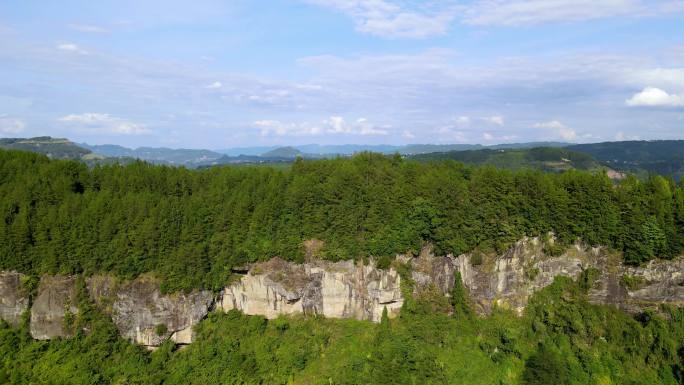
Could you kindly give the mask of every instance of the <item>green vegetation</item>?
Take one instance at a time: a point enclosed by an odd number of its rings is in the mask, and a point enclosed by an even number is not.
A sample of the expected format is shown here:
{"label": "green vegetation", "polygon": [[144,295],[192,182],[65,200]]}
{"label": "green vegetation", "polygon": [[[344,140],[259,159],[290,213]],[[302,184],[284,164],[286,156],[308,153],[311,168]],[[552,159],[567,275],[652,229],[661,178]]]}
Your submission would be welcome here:
{"label": "green vegetation", "polygon": [[155,332],[158,336],[162,336],[166,334],[168,330],[166,325],[164,324],[158,324],[155,328]]}
{"label": "green vegetation", "polygon": [[[553,284],[533,296],[524,316],[520,318],[500,309],[485,319],[473,316],[461,287],[455,289],[450,304],[441,296],[424,296],[407,301],[398,319],[388,320],[385,313],[380,324],[350,320],[332,320],[315,317],[283,317],[269,321],[257,316],[245,316],[238,312],[213,313],[196,327],[197,342],[178,350],[169,341],[152,353],[121,339],[111,321],[89,308],[77,316],[80,326],[88,326],[89,332],[79,332],[74,339],[36,342],[29,337],[26,324],[16,330],[0,324],[0,383],[23,384],[408,384],[681,384],[684,379],[684,309],[668,310],[669,320],[647,313],[635,320],[614,308],[589,304],[582,284],[558,277]],[[434,309],[451,310],[452,315]]]}
{"label": "green vegetation", "polygon": [[81,159],[86,156],[93,155],[90,150],[80,147],[66,139],[61,138],[43,137],[37,137],[33,138],[0,138],[0,149],[29,151],[39,153],[57,159]]}
{"label": "green vegetation", "polygon": [[229,279],[231,267],[276,256],[295,261],[304,260],[303,240],[322,239],[321,257],[331,260],[392,256],[396,253],[417,252],[426,241],[434,244],[436,253],[501,252],[524,236],[544,235],[553,230],[562,245],[581,239],[591,245],[604,245],[623,251],[627,262],[637,264],[656,257],[672,258],[684,251],[684,187],[659,175],[644,181],[628,178],[615,185],[606,175],[573,170],[559,174],[531,170],[509,171],[487,166],[473,167],[450,161],[423,163],[404,160],[400,157],[363,153],[352,158],[313,161],[297,160],[286,171],[263,167],[220,167],[198,170],[152,165],[138,161],[128,165],[103,165],[90,169],[78,161],[51,160],[37,154],[0,150],[0,269],[15,270],[33,275],[107,272],[128,279],[149,271],[162,278],[164,291],[203,287],[218,290]]}
{"label": "green vegetation", "polygon": [[633,291],[638,290],[642,288],[647,285],[647,284],[646,280],[642,277],[638,276],[633,276],[625,274],[621,278],[622,283],[630,290]]}
{"label": "green vegetation", "polygon": [[190,167],[208,163],[215,161],[222,157],[222,154],[207,150],[191,149],[181,149],[142,147],[132,149],[115,145],[93,145],[81,144],[81,146],[99,154],[116,159],[118,158],[131,159],[140,159],[157,164],[182,165]]}
{"label": "green vegetation", "polygon": [[645,178],[652,174],[667,175],[677,180],[684,178],[684,140],[660,140],[656,141],[630,141],[597,143],[568,146],[568,150],[583,152],[591,155],[606,165],[619,171],[633,173]]}
{"label": "green vegetation", "polygon": [[263,157],[267,157],[265,158],[271,157],[294,158],[303,153],[301,151],[293,147],[280,147],[264,153],[259,156]]}
{"label": "green vegetation", "polygon": [[588,170],[599,170],[600,164],[589,155],[561,148],[541,147],[528,149],[487,149],[463,151],[455,151],[439,153],[430,153],[411,156],[412,159],[421,161],[452,160],[474,165],[490,165],[505,169],[519,170],[527,168],[553,172],[567,171],[571,169]]}

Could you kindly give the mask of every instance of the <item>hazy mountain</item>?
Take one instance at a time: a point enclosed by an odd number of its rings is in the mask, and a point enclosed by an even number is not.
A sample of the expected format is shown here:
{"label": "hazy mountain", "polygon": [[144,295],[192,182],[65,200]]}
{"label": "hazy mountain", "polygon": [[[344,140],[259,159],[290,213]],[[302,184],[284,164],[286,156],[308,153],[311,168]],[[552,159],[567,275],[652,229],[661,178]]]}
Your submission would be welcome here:
{"label": "hazy mountain", "polygon": [[0,139],[0,148],[9,149],[29,151],[44,154],[51,158],[60,159],[81,159],[85,156],[91,154],[91,150],[82,147],[64,138],[53,138],[45,135],[45,137],[23,138],[8,138]]}
{"label": "hazy mountain", "polygon": [[[421,144],[399,145],[365,145],[353,144],[331,145],[308,144],[287,146],[289,148],[299,150],[304,157],[317,157],[329,155],[351,155],[358,152],[367,151],[387,154],[398,153],[406,155],[437,152],[460,151],[481,149],[488,148],[522,148],[545,147],[563,147],[568,145],[568,143],[555,142],[533,142],[529,143],[522,143],[500,144],[491,146],[487,146],[479,144]],[[265,155],[271,151],[280,149],[285,147],[272,146],[270,147],[243,147],[218,150],[217,152],[231,156],[244,155]]]}
{"label": "hazy mountain", "polygon": [[302,151],[296,148],[292,147],[280,147],[267,152],[260,155],[262,157],[275,157],[290,158],[294,158],[298,156],[298,155],[302,155]]}
{"label": "hazy mountain", "polygon": [[280,146],[257,146],[253,147],[239,147],[231,148],[216,150],[218,153],[230,156],[248,155],[249,156],[257,156],[267,152],[278,148]]}
{"label": "hazy mountain", "polygon": [[116,145],[94,145],[82,144],[82,146],[89,149],[94,152],[111,157],[127,157],[140,159],[155,163],[178,165],[192,166],[216,160],[224,155],[213,151],[200,149],[180,149],[145,147],[141,147],[132,149]]}

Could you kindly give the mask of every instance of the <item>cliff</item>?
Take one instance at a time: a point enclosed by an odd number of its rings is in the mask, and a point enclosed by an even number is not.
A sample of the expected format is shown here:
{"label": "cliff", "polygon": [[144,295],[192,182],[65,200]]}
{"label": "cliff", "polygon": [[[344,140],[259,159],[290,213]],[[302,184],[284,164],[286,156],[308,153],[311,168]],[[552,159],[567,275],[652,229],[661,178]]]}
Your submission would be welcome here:
{"label": "cliff", "polygon": [[237,309],[251,315],[262,315],[268,318],[275,318],[280,314],[299,313],[324,316],[332,318],[353,318],[378,322],[385,307],[392,316],[398,313],[403,303],[403,299],[400,288],[400,277],[395,269],[379,270],[373,265],[356,264],[352,261],[336,262],[316,261],[300,265],[276,259],[264,263],[256,264],[237,282],[225,288],[222,293],[221,308],[225,311]]}
{"label": "cliff", "polygon": [[[372,260],[366,263],[350,261],[334,262],[315,260],[302,264],[291,263],[277,258],[243,268],[238,278],[215,296],[206,290],[165,295],[160,292],[158,279],[143,276],[131,281],[120,281],[110,276],[93,276],[86,280],[87,295],[104,313],[110,315],[121,335],[130,340],[149,347],[156,347],[168,338],[182,345],[193,341],[193,326],[202,320],[213,308],[224,311],[236,309],[248,314],[275,318],[282,314],[320,315],[332,318],[351,318],[378,322],[385,307],[390,317],[397,316],[403,304],[402,277],[396,268],[407,264],[410,279],[415,295],[426,289],[435,289],[447,296],[453,287],[455,272],[459,271],[478,314],[489,314],[494,307],[508,308],[519,314],[523,312],[531,295],[550,284],[559,275],[577,278],[588,269],[593,269],[596,280],[589,292],[589,298],[592,303],[613,305],[632,313],[650,309],[658,311],[661,305],[684,306],[684,259],[652,261],[643,267],[624,266],[619,255],[602,248],[591,248],[576,244],[557,256],[547,254],[540,238],[524,238],[502,255],[484,255],[473,253],[456,256],[435,256],[428,246],[418,256],[398,255],[392,268],[380,269]],[[40,281],[36,297],[30,309],[30,330],[34,338],[43,339],[72,336],[69,319],[77,315],[75,277],[57,277],[43,276]],[[28,295],[21,286],[22,274],[4,271],[0,276],[0,317],[11,324],[17,325],[23,312],[29,308]]]}
{"label": "cliff", "polygon": [[11,325],[16,326],[20,323],[21,315],[28,309],[29,303],[28,293],[24,289],[21,282],[23,275],[15,272],[0,272],[0,317]]}
{"label": "cliff", "polygon": [[75,283],[75,277],[54,276],[45,276],[41,278],[37,295],[31,307],[30,326],[30,331],[33,338],[42,340],[60,337],[69,337],[73,335],[73,331],[70,324],[71,315],[75,315],[78,313]]}
{"label": "cliff", "polygon": [[87,280],[87,289],[89,296],[100,309],[111,316],[114,323],[123,337],[140,344],[147,346],[158,346],[169,338],[178,344],[187,344],[193,342],[193,334],[192,327],[206,316],[214,300],[212,293],[207,291],[195,291],[189,294],[177,293],[170,295],[162,295],[159,288],[159,281],[149,277],[143,277],[127,282],[119,282],[114,278],[106,276],[93,276]]}

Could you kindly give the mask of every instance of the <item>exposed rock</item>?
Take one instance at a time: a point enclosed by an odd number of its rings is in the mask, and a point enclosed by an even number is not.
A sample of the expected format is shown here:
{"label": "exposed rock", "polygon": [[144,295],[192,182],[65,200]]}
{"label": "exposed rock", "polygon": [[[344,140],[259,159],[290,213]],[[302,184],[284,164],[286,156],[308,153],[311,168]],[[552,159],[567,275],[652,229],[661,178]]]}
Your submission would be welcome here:
{"label": "exposed rock", "polygon": [[472,265],[472,254],[466,254],[455,258],[451,257],[461,273],[464,284],[468,289],[478,312],[482,314],[489,314],[494,306],[506,308],[513,310],[518,314],[522,314],[530,296],[535,292],[551,284],[556,276],[562,275],[576,279],[582,271],[590,267],[594,267],[600,259],[604,257],[601,249],[586,249],[579,245],[575,245],[558,257],[551,257],[544,253],[541,240],[537,238],[524,238],[501,256],[493,258],[485,256],[482,263],[476,266]]}
{"label": "exposed rock", "polygon": [[[562,275],[577,279],[585,269],[596,268],[597,280],[589,292],[589,300],[594,303],[613,305],[630,312],[638,312],[646,309],[661,310],[661,305],[684,306],[684,257],[671,261],[657,260],[640,267],[623,266],[621,254],[575,244],[559,256],[546,255],[540,238],[523,238],[501,256],[469,254],[439,257],[434,255],[431,247],[424,247],[419,256],[397,255],[396,262],[410,265],[415,294],[434,288],[446,295],[452,291],[455,271],[459,271],[478,314],[488,314],[496,306],[522,313],[533,293],[551,284],[556,276]],[[399,273],[393,268],[379,270],[373,261],[367,264],[352,261],[334,262],[322,261],[315,258],[320,243],[311,241],[307,246],[310,250],[308,263],[296,264],[276,258],[266,262],[247,265],[233,270],[242,274],[237,281],[225,287],[215,305],[225,311],[237,309],[247,314],[275,318],[282,314],[320,315],[332,318],[351,318],[378,322],[385,307],[391,317],[397,316],[404,301]],[[210,291],[161,295],[158,279],[143,276],[128,282],[120,282],[109,276],[93,276],[87,280],[88,295],[101,310],[110,315],[123,337],[153,349],[169,338],[180,345],[193,342],[193,326],[204,318],[216,301]],[[67,325],[67,314],[77,314],[75,277],[45,277],[41,279],[31,313],[31,334],[36,340],[70,336],[74,333]],[[28,296],[21,288],[21,273],[0,272],[0,318],[16,325],[29,304]]]}
{"label": "exposed rock", "polygon": [[[414,282],[414,294],[433,286],[447,296],[453,287],[454,273],[458,270],[479,314],[489,314],[495,306],[510,309],[521,315],[533,293],[551,284],[556,276],[565,276],[577,279],[584,270],[591,268],[597,269],[599,275],[596,288],[590,290],[590,300],[595,303],[614,305],[632,313],[648,308],[657,309],[659,304],[664,303],[680,306],[684,303],[684,260],[652,262],[647,266],[640,268],[626,267],[622,265],[620,256],[603,248],[593,248],[575,244],[559,256],[546,255],[541,239],[525,237],[501,256],[485,256],[474,266],[474,254],[440,257],[434,255],[430,246],[424,247],[418,257],[398,255],[396,261],[411,265],[411,277]],[[221,306],[224,310],[239,309],[246,313],[274,318],[281,314],[319,314],[329,317],[379,321],[382,310],[386,305],[392,317],[397,314],[403,302],[400,286],[400,278],[396,270],[380,270],[371,265],[355,265],[350,261],[336,263],[313,261],[300,265],[276,259],[267,262],[253,265],[251,270],[237,282],[225,288]],[[644,286],[632,291],[626,287],[622,278],[626,275],[639,277]]]}
{"label": "exposed rock", "polygon": [[0,318],[11,325],[16,326],[20,323],[22,314],[28,309],[29,303],[29,298],[27,293],[22,289],[21,283],[23,275],[15,272],[0,272]]}
{"label": "exposed rock", "polygon": [[251,271],[235,283],[224,289],[221,306],[224,311],[236,309],[252,315],[262,315],[268,318],[275,318],[279,315],[299,313],[325,316],[333,318],[355,318],[361,320],[379,321],[383,310],[386,306],[390,315],[395,317],[404,302],[401,294],[399,274],[393,269],[383,270],[375,268],[373,264],[368,265],[356,264],[352,261],[337,262],[315,261],[301,265],[288,262],[276,258],[267,262],[254,265]]}
{"label": "exposed rock", "polygon": [[78,309],[76,306],[76,299],[75,277],[53,276],[43,276],[40,280],[38,288],[38,292],[31,308],[30,328],[30,332],[33,338],[41,340],[50,339],[60,337],[66,338],[73,336],[73,330],[70,330],[66,317],[69,314],[74,315],[78,313]]}
{"label": "exposed rock", "polygon": [[111,315],[112,319],[119,330],[122,336],[145,346],[158,346],[169,338],[180,344],[190,344],[194,339],[192,327],[206,316],[213,302],[212,293],[207,291],[196,291],[189,294],[177,293],[170,295],[162,295],[159,288],[159,282],[153,278],[141,277],[129,282],[117,282],[113,277],[95,276],[89,279],[87,284],[90,297],[102,310]]}
{"label": "exposed rock", "polygon": [[[643,267],[624,266],[618,262],[606,263],[602,270],[602,276],[595,282],[595,286],[590,290],[589,297],[591,302],[599,304],[610,304],[632,313],[636,313],[648,309],[656,311],[660,311],[660,305],[667,305],[679,307],[684,306],[684,257],[676,260],[653,260]],[[631,280],[632,284],[627,284]]]}

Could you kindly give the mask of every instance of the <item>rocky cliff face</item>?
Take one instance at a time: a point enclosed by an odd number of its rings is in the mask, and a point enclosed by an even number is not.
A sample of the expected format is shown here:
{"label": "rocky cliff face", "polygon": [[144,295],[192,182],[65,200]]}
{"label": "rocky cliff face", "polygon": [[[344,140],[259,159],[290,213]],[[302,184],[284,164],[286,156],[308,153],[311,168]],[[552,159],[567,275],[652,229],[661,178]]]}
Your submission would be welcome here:
{"label": "rocky cliff face", "polygon": [[596,266],[598,260],[609,257],[600,249],[590,248],[586,249],[578,245],[570,248],[564,253],[557,257],[552,257],[545,254],[539,238],[525,238],[517,243],[503,255],[494,258],[483,256],[477,258],[472,254],[467,254],[456,257],[449,257],[461,274],[464,284],[468,289],[478,312],[482,314],[489,314],[494,306],[510,309],[521,315],[530,296],[535,292],[551,284],[556,276],[562,275],[575,279],[587,268]]}
{"label": "rocky cliff face", "polygon": [[600,264],[602,276],[596,282],[589,294],[590,301],[597,304],[611,304],[631,313],[635,313],[647,310],[659,311],[660,304],[678,307],[684,306],[684,257],[677,260],[669,261],[656,260],[650,261],[646,266],[640,267],[624,266],[614,260],[601,260]]}
{"label": "rocky cliff face", "polygon": [[33,338],[42,340],[60,337],[65,338],[73,335],[73,331],[69,324],[70,315],[74,315],[78,313],[75,283],[75,277],[53,276],[43,276],[40,281],[37,295],[31,307],[30,328],[30,332]]}
{"label": "rocky cliff face", "polygon": [[28,309],[29,303],[28,293],[22,287],[21,283],[23,275],[15,272],[0,272],[0,319],[4,320],[13,326],[17,326],[20,322],[22,314]]}
{"label": "rocky cliff face", "polygon": [[[313,260],[304,264],[296,264],[276,259],[244,267],[238,280],[224,288],[217,297],[206,291],[161,295],[158,281],[147,276],[123,283],[106,276],[94,276],[87,280],[87,294],[99,308],[111,316],[122,336],[145,346],[154,347],[169,339],[182,344],[193,342],[192,328],[214,307],[225,312],[236,308],[247,314],[274,318],[282,314],[320,315],[332,318],[351,318],[378,322],[385,307],[391,317],[398,314],[404,301],[401,288],[402,278],[394,268],[379,269],[372,261],[366,264],[352,261],[332,262]],[[432,287],[447,295],[452,290],[455,272],[459,272],[478,313],[487,314],[496,306],[522,313],[531,295],[552,283],[554,278],[560,275],[576,278],[588,268],[596,269],[597,279],[588,296],[593,303],[614,305],[629,312],[638,312],[647,309],[659,310],[660,305],[684,306],[684,259],[669,261],[652,261],[644,267],[631,267],[622,265],[620,256],[601,248],[587,248],[578,244],[569,248],[560,256],[547,256],[540,238],[524,238],[501,256],[485,256],[474,254],[436,256],[426,247],[417,257],[397,255],[397,262],[409,265],[415,294]],[[31,309],[31,333],[37,340],[70,336],[73,332],[68,326],[69,315],[77,315],[75,277],[45,277],[40,280],[37,296]],[[28,297],[21,288],[21,275],[17,273],[0,273],[0,318],[16,325],[28,306]]]}
{"label": "rocky cliff face", "polygon": [[162,295],[159,288],[159,281],[145,276],[129,282],[117,282],[115,278],[104,276],[95,276],[88,279],[87,285],[89,296],[105,313],[109,314],[123,337],[142,345],[153,347],[158,346],[169,338],[180,344],[190,344],[193,340],[193,334],[192,327],[204,318],[207,314],[214,301],[212,293],[207,291],[196,291],[189,294],[177,293],[170,295]]}
{"label": "rocky cliff face", "polygon": [[300,265],[273,258],[271,261],[254,265],[239,281],[225,288],[222,294],[221,308],[225,311],[236,309],[252,315],[262,315],[268,318],[274,318],[281,314],[299,313],[324,316],[332,318],[353,318],[378,322],[385,306],[391,316],[397,314],[403,303],[400,287],[400,276],[394,269],[384,270],[378,269],[371,265],[356,264],[352,261],[339,262],[335,263],[320,261]]}

